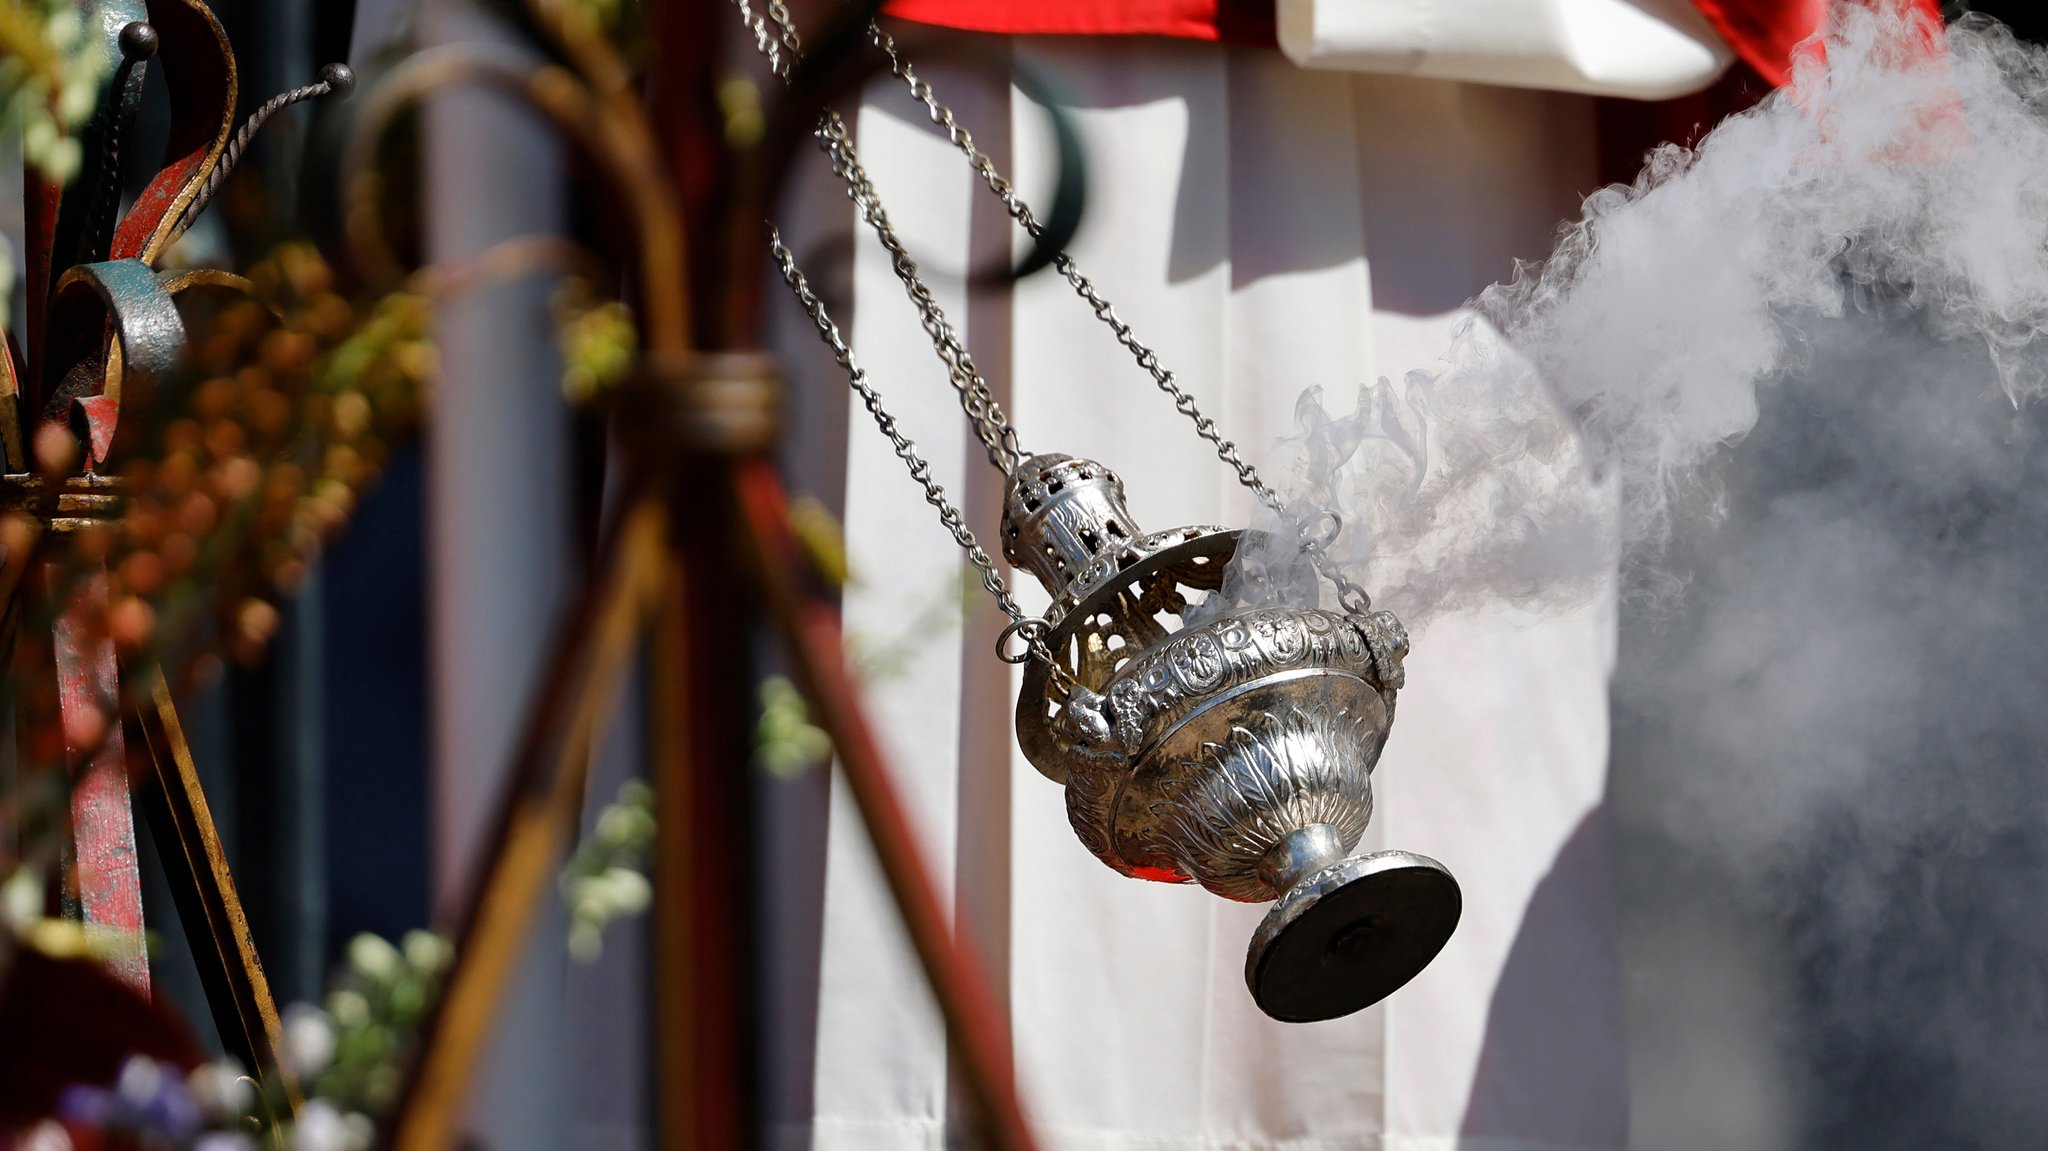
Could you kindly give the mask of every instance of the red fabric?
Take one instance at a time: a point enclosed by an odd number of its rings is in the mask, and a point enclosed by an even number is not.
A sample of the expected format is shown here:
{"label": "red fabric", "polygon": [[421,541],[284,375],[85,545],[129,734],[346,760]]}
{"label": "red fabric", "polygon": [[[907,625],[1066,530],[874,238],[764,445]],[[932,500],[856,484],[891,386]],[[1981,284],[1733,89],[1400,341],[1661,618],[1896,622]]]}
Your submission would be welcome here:
{"label": "red fabric", "polygon": [[968,30],[1014,34],[1154,35],[1269,46],[1276,46],[1274,0],[890,0],[885,10],[891,15],[918,22]]}
{"label": "red fabric", "polygon": [[[887,12],[904,19],[962,29],[1013,34],[1147,34],[1265,45],[1275,44],[1274,0],[891,0]],[[1820,28],[1829,0],[1692,0],[1743,61],[1775,86],[1789,79],[1794,47]],[[1939,21],[1939,0],[1906,0],[1911,5]]]}
{"label": "red fabric", "polygon": [[[1692,0],[1695,5],[1745,63],[1776,86],[1789,81],[1795,48],[1821,28],[1830,0]],[[1917,11],[1926,17],[1934,30],[1942,27],[1940,0],[1896,0],[1902,8]],[[1894,0],[1866,0],[1884,4]]]}
{"label": "red fabric", "polygon": [[1774,85],[1782,85],[1789,79],[1794,48],[1814,33],[1825,18],[1828,0],[1692,0],[1695,5],[1745,63]]}

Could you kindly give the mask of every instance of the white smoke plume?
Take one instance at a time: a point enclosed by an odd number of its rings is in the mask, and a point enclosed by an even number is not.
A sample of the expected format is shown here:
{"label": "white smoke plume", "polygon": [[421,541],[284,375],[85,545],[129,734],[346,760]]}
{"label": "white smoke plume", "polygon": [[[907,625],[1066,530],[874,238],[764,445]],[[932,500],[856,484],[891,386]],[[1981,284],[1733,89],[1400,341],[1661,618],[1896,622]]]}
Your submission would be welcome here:
{"label": "white smoke plume", "polygon": [[[1436,613],[1496,599],[1543,606],[1584,597],[1622,566],[1630,590],[1655,602],[1625,616],[1615,694],[1612,813],[1635,930],[1655,935],[1679,905],[1724,916],[1767,943],[1784,992],[1773,1011],[1785,1077],[1799,1082],[1796,1127],[1780,1145],[1830,1147],[2034,1146],[2048,1118],[2037,1080],[2048,1043],[2048,713],[2048,416],[2048,246],[2048,58],[1987,21],[1935,30],[1889,6],[1836,8],[1832,31],[1790,89],[1721,124],[1693,151],[1661,150],[1634,184],[1595,193],[1549,257],[1481,295],[1471,323],[1441,362],[1365,389],[1355,412],[1331,417],[1316,394],[1303,396],[1293,492],[1345,520],[1337,553],[1358,580],[1414,627]],[[1665,971],[1658,996],[1683,997],[1697,971]],[[1702,1129],[1669,1146],[1735,1146]],[[1246,575],[1291,555],[1250,554]]]}
{"label": "white smoke plume", "polygon": [[[1786,89],[1721,124],[1692,151],[1668,146],[1653,155],[1636,183],[1595,192],[1578,221],[1561,228],[1554,254],[1481,293],[1471,322],[1442,361],[1363,389],[1354,413],[1328,416],[1318,392],[1302,396],[1293,490],[1307,503],[1337,511],[1346,526],[1334,552],[1380,602],[1417,624],[1437,612],[1496,597],[1535,602],[1576,598],[1623,563],[1631,592],[1664,595],[1674,583],[1663,562],[1677,514],[1715,515],[1719,488],[1704,468],[1754,428],[1760,387],[1804,388],[1811,349],[1881,309],[1891,326],[1912,325],[1923,344],[1983,349],[1985,368],[1941,382],[1949,402],[1966,405],[2026,403],[2048,386],[2039,338],[2048,320],[2048,63],[1993,23],[1966,22],[1944,33],[1898,5],[1838,6],[1829,33]],[[1270,553],[1247,556],[1246,569],[1291,558]]]}

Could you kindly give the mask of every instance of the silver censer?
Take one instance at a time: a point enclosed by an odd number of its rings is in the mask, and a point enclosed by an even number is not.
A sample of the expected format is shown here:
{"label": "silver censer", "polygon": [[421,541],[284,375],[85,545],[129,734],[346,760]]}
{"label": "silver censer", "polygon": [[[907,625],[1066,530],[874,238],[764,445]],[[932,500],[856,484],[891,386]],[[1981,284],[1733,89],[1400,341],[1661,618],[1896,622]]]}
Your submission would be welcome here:
{"label": "silver censer", "polygon": [[1007,489],[1002,531],[1007,558],[1036,576],[1052,596],[1041,658],[1027,660],[1015,718],[1021,747],[1039,771],[1064,785],[1070,824],[1099,859],[1124,875],[1165,882],[1196,882],[1230,900],[1275,903],[1250,941],[1245,976],[1257,1005],[1275,1019],[1303,1023],[1350,1014],[1390,995],[1426,967],[1448,941],[1462,913],[1460,887],[1441,863],[1402,850],[1351,856],[1373,813],[1371,778],[1392,720],[1408,637],[1391,613],[1354,615],[1311,607],[1253,606],[1223,601],[1225,569],[1249,532],[1202,526],[1146,534],[1128,514],[1120,478],[1099,462],[1045,453],[1019,464]]}

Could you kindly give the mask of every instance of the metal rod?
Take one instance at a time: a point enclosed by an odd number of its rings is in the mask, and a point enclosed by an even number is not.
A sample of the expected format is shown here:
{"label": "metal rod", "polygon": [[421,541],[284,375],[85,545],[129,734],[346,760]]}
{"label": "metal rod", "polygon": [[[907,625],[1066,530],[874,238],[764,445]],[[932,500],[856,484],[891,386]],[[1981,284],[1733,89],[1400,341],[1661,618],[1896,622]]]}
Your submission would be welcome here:
{"label": "metal rod", "polygon": [[951,1050],[979,1110],[989,1144],[1001,1151],[1034,1151],[1037,1145],[1015,1084],[1008,1026],[986,981],[986,970],[968,937],[954,929],[891,772],[867,722],[848,664],[837,608],[799,587],[800,560],[780,479],[766,462],[746,461],[735,465],[732,482],[740,503],[743,526],[757,557],[771,612],[786,641],[798,682],[819,724],[831,737],[840,765],[947,1026]]}
{"label": "metal rod", "polygon": [[143,21],[132,21],[118,34],[116,45],[121,59],[99,116],[97,147],[99,162],[89,188],[84,218],[79,229],[75,263],[88,263],[105,259],[121,195],[124,141],[131,132],[141,97],[147,62],[155,56],[160,40],[153,26]]}
{"label": "metal rod", "polygon": [[282,1061],[283,1035],[280,1018],[168,684],[160,667],[150,671],[149,698],[130,713],[159,785],[149,811],[178,905],[223,1041],[238,1048],[257,1075],[277,1081],[295,1114],[304,1100],[298,1082]]}
{"label": "metal rod", "polygon": [[664,509],[654,499],[634,499],[603,547],[580,596],[557,629],[554,649],[509,776],[482,866],[465,903],[452,966],[436,1006],[421,1031],[416,1066],[387,1134],[398,1151],[443,1151],[452,1146],[467,1088],[492,1025],[495,1007],[524,954],[530,927],[553,884],[564,846],[573,833],[590,759],[611,717],[643,625],[661,589],[667,537]]}
{"label": "metal rod", "polygon": [[745,743],[748,677],[734,656],[746,647],[746,630],[729,600],[722,611],[711,602],[734,592],[731,558],[710,554],[728,535],[679,518],[676,542],[650,648],[651,762],[656,821],[653,1007],[658,1028],[655,1050],[659,1146],[677,1151],[744,1148],[756,1143],[750,1042],[752,1011],[748,862],[751,857]]}

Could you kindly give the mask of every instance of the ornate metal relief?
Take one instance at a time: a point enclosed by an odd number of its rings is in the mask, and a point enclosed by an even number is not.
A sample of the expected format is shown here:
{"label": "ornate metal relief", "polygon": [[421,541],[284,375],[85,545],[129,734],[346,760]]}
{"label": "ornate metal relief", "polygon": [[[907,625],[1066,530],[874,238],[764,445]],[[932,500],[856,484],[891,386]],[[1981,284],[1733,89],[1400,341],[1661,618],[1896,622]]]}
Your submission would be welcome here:
{"label": "ornate metal relief", "polygon": [[[1016,713],[1020,744],[1039,771],[1065,784],[1069,819],[1085,847],[1121,874],[1164,882],[1197,882],[1220,896],[1246,902],[1281,900],[1254,941],[1246,975],[1261,1006],[1283,1019],[1329,1018],[1376,1002],[1422,969],[1448,939],[1460,903],[1455,880],[1436,862],[1400,851],[1347,860],[1372,816],[1371,777],[1391,724],[1409,641],[1393,615],[1233,602],[1225,592],[1225,570],[1248,533],[1204,526],[1143,534],[1126,509],[1122,481],[1098,462],[1043,454],[1019,464],[1008,494],[1003,529],[1006,556],[1039,578],[1055,601],[1045,642],[1052,660],[1028,663]],[[1396,894],[1409,905],[1407,930],[1368,947],[1354,928],[1383,919]],[[1292,598],[1312,603],[1314,584],[1305,579]]]}

